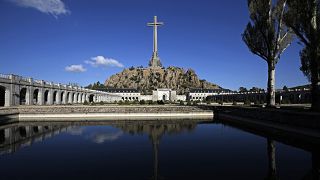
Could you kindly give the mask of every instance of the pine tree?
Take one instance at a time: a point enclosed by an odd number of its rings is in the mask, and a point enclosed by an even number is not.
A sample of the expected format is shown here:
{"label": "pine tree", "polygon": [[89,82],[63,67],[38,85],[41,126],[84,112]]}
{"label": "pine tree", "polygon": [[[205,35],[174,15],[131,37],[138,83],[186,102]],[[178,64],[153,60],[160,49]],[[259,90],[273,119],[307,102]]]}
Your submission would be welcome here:
{"label": "pine tree", "polygon": [[320,0],[288,0],[288,5],[289,9],[285,15],[285,22],[287,26],[291,28],[304,46],[304,49],[300,53],[301,65],[301,69],[311,82],[312,106],[313,111],[320,111]]}
{"label": "pine tree", "polygon": [[253,54],[257,55],[267,62],[268,66],[267,102],[267,106],[275,106],[275,67],[279,60],[281,55],[290,44],[292,40],[292,35],[291,30],[287,28],[283,22],[284,16],[286,9],[287,0],[279,0],[275,1],[271,0],[248,0],[248,6],[250,14],[250,21],[247,25],[246,29],[242,35],[243,40]]}

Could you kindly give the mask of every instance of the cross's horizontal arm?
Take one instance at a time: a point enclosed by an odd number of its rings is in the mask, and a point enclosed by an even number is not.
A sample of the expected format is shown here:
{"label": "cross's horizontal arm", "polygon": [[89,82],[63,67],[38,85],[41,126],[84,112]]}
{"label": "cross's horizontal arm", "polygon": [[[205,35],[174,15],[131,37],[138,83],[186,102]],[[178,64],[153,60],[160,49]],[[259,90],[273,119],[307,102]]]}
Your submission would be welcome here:
{"label": "cross's horizontal arm", "polygon": [[147,23],[148,26],[160,26],[165,24],[161,22],[160,22],[156,23]]}

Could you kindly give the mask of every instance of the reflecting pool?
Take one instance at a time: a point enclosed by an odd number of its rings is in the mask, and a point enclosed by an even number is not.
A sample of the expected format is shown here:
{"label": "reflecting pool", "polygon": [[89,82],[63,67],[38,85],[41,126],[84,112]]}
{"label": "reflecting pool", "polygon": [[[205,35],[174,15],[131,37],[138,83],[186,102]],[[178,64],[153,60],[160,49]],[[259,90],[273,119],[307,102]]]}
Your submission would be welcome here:
{"label": "reflecting pool", "polygon": [[241,128],[229,125],[218,123],[194,121],[180,121],[123,122],[119,123],[112,122],[100,123],[23,123],[0,126],[0,179],[42,179],[158,179],[267,179],[317,179],[319,170],[319,152],[315,145],[302,144],[289,137],[279,137],[265,133],[261,134]]}

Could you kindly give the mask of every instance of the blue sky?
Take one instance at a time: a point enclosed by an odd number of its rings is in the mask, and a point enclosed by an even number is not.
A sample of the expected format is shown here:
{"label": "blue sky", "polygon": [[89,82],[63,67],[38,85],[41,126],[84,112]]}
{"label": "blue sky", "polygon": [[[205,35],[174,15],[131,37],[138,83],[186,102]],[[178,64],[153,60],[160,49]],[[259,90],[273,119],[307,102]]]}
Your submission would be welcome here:
{"label": "blue sky", "polygon": [[[97,81],[103,82],[110,76],[132,66],[147,66],[152,53],[152,28],[146,26],[146,23],[152,21],[154,15],[158,15],[158,20],[166,24],[159,29],[159,55],[164,66],[176,66],[194,69],[201,79],[205,79],[226,88],[235,90],[242,86],[249,87],[256,86],[265,88],[267,83],[267,64],[260,58],[251,53],[242,40],[241,35],[249,19],[246,0],[227,0],[221,1],[201,0],[53,0],[38,3],[42,0],[0,0],[0,73],[9,74],[16,74],[28,77],[63,83],[77,83],[84,86]],[[284,85],[291,86],[306,84],[307,80],[299,69],[300,65],[299,54],[301,47],[295,42],[283,54],[276,68],[276,86],[281,89]]]}

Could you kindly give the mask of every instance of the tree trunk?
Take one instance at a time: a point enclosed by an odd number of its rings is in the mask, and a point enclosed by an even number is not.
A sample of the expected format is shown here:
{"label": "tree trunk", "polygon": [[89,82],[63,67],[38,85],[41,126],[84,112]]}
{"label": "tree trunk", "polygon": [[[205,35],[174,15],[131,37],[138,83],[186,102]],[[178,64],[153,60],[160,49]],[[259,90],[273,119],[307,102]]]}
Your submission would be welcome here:
{"label": "tree trunk", "polygon": [[319,57],[317,57],[317,53],[316,48],[313,48],[311,54],[312,52],[311,59],[311,91],[312,103],[311,108],[313,111],[317,111],[320,112],[320,83],[319,70],[319,66],[318,64],[320,60],[319,61]]}
{"label": "tree trunk", "polygon": [[273,65],[273,61],[269,61],[268,64],[268,79],[267,96],[267,106],[270,107],[276,106],[275,105],[275,65]]}

